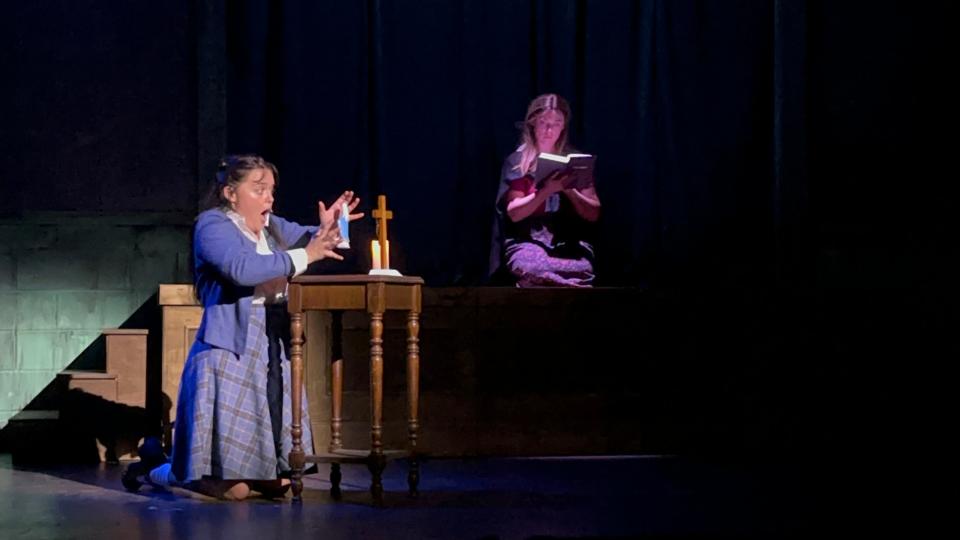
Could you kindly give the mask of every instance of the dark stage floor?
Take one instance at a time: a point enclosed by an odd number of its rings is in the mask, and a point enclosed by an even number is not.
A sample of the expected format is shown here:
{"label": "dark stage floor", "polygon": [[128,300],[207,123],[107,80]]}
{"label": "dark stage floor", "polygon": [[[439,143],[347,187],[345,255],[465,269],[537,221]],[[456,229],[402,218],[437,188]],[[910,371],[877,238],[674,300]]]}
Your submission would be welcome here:
{"label": "dark stage floor", "polygon": [[333,539],[380,538],[575,538],[709,536],[780,536],[803,530],[816,504],[799,487],[802,477],[787,466],[739,467],[664,457],[449,459],[427,461],[422,465],[421,498],[412,501],[405,496],[405,462],[390,462],[385,473],[386,509],[370,507],[367,470],[361,466],[344,465],[344,501],[335,503],[326,495],[328,466],[321,466],[320,474],[307,476],[302,506],[286,501],[252,500],[238,503],[220,502],[184,492],[161,492],[146,488],[133,495],[120,487],[120,466],[103,465],[32,469],[12,467],[9,455],[0,455],[0,537],[7,540],[26,538],[223,538],[227,539],[299,537]]}

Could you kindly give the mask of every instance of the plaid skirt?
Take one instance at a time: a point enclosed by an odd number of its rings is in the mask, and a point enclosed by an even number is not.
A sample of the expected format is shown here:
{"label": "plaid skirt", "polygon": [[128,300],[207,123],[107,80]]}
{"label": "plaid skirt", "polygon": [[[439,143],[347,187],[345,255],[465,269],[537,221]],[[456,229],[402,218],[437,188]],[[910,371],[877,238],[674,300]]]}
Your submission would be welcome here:
{"label": "plaid skirt", "polygon": [[[196,481],[206,476],[222,479],[272,480],[289,472],[288,456],[292,447],[291,424],[290,364],[281,346],[282,386],[282,427],[279,431],[279,441],[275,440],[268,397],[268,346],[266,308],[254,305],[251,313],[244,354],[240,355],[199,342],[194,343],[184,367],[179,390],[172,457],[172,472],[180,482]],[[303,431],[302,445],[306,454],[313,454],[312,436],[305,390],[303,394],[301,423]]]}

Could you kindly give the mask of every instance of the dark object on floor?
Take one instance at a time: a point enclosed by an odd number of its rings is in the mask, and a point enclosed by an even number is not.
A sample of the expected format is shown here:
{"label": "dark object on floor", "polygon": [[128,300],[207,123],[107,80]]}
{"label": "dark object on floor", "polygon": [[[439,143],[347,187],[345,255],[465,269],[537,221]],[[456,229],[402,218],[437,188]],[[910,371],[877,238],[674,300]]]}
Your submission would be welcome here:
{"label": "dark object on floor", "polygon": [[168,462],[168,458],[163,451],[162,442],[156,437],[148,437],[138,449],[138,453],[140,457],[140,461],[132,463],[124,470],[121,481],[125,489],[132,492],[136,492],[145,483],[149,482],[149,475],[150,471],[159,466]]}

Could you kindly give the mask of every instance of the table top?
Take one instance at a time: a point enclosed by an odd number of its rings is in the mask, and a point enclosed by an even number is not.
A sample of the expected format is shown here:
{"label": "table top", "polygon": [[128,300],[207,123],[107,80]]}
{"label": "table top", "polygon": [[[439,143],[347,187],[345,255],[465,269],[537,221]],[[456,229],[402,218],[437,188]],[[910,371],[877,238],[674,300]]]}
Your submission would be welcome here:
{"label": "table top", "polygon": [[290,283],[294,285],[330,284],[382,283],[408,285],[422,285],[424,282],[422,278],[417,276],[395,276],[379,275],[357,274],[331,274],[319,275],[303,275],[293,278]]}

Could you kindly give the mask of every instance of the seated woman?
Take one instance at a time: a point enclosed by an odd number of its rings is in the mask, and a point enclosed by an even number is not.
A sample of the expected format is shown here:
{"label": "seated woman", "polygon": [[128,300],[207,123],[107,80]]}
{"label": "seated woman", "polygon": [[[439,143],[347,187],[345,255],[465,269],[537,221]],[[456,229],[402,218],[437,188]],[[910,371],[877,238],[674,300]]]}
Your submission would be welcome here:
{"label": "seated woman", "polygon": [[[319,202],[319,228],[300,225],[273,215],[274,194],[277,183],[277,168],[257,155],[228,156],[220,165],[208,199],[208,209],[198,216],[194,230],[195,281],[197,294],[204,308],[202,321],[184,367],[179,390],[172,461],[168,464],[160,451],[140,452],[146,466],[129,469],[123,484],[132,490],[144,482],[161,486],[178,485],[224,499],[242,500],[253,490],[269,497],[282,496],[290,485],[288,457],[292,447],[291,426],[290,366],[288,359],[290,324],[286,305],[287,279],[303,272],[310,263],[323,259],[343,259],[334,249],[341,239],[335,222],[345,203],[351,213],[360,201],[348,190],[330,208]],[[302,405],[304,451],[312,453],[310,423],[305,399]],[[350,221],[363,214],[349,214]]]}
{"label": "seated woman", "polygon": [[539,153],[547,153],[564,155],[575,152],[567,143],[570,108],[563,98],[555,94],[545,94],[534,99],[529,105],[522,127],[521,144],[504,162],[496,205],[499,229],[491,263],[492,270],[506,270],[513,278],[518,287],[590,287],[594,279],[593,248],[587,241],[590,223],[597,221],[600,211],[600,202],[594,186],[577,189],[564,187],[565,176],[557,171],[547,177],[538,190],[534,181]]}

